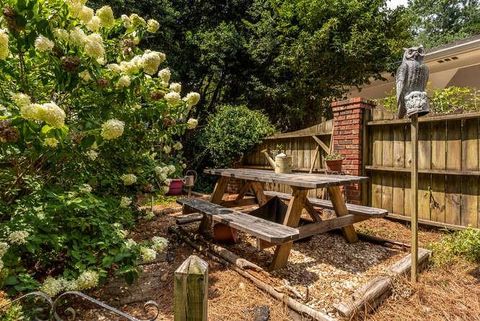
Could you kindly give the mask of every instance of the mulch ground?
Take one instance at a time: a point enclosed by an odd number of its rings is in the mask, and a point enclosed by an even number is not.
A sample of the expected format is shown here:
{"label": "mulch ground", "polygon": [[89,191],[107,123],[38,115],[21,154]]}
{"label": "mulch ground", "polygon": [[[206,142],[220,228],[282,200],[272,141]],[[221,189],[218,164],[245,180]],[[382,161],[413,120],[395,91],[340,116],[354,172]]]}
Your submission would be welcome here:
{"label": "mulch ground", "polygon": [[[272,273],[269,282],[277,288],[287,285],[295,290],[303,297],[306,304],[335,316],[332,305],[350,294],[357,288],[375,276],[381,275],[387,267],[406,253],[366,242],[347,244],[339,233],[327,233],[295,244],[287,267]],[[480,268],[476,265],[459,260],[449,267],[430,267],[420,275],[420,283],[410,284],[407,278],[397,278],[394,285],[394,292],[377,311],[364,317],[365,320],[400,320],[439,320],[480,320]],[[144,272],[135,284],[128,286],[120,280],[115,280],[92,293],[95,297],[139,318],[149,316],[143,312],[143,302],[154,299],[159,305],[160,313],[157,320],[173,320],[173,272],[190,255],[195,252],[188,246],[174,241],[167,231],[168,227],[174,223],[174,214],[161,214],[167,206],[155,208],[160,213],[153,220],[142,222],[129,236],[138,241],[148,239],[155,235],[171,238],[173,243],[157,263],[143,266]],[[208,259],[209,266],[209,320],[254,320],[259,307],[268,307],[271,321],[302,320],[288,311],[285,306],[257,288],[250,282],[231,270]],[[410,239],[409,226],[383,219],[377,219],[356,224],[357,229],[362,232],[407,243]],[[246,235],[241,235],[242,243],[224,247],[264,267],[271,261],[272,249],[256,251],[254,240]],[[432,242],[440,240],[444,234],[439,230],[420,227],[420,244],[425,247]],[[77,319],[93,321],[98,320],[118,320],[112,316],[101,311],[84,309]]]}

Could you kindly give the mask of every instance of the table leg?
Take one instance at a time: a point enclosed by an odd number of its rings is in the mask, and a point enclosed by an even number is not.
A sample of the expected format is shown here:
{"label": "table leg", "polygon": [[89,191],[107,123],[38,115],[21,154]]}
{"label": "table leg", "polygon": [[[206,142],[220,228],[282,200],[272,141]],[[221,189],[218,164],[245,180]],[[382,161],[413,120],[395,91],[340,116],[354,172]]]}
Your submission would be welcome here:
{"label": "table leg", "polygon": [[[210,202],[216,204],[221,204],[226,189],[228,184],[229,179],[230,178],[221,176],[218,180],[215,186],[213,193],[212,193],[210,198]],[[199,232],[202,233],[207,233],[211,231],[212,225],[212,218],[206,215],[204,215],[200,225],[199,228]]]}
{"label": "table leg", "polygon": [[250,189],[251,188],[250,183],[249,181],[245,181],[244,185],[241,188],[236,198],[236,201],[239,201],[243,199]]}
{"label": "table leg", "polygon": [[264,189],[262,183],[258,182],[250,182],[250,185],[254,193],[256,198],[259,205],[259,206],[263,206],[268,200],[267,196],[264,193]]}
{"label": "table leg", "polygon": [[307,198],[305,202],[305,208],[308,213],[312,219],[316,222],[320,222],[322,221],[321,217]]}
{"label": "table leg", "polygon": [[[305,203],[307,199],[307,194],[308,190],[304,189],[298,189],[294,188],[293,190],[292,197],[289,203],[287,211],[283,224],[284,225],[292,227],[297,227],[299,223],[302,211],[305,206]],[[287,264],[289,255],[293,245],[293,241],[277,246],[276,247],[274,255],[270,268],[272,270],[278,269],[283,267]]]}
{"label": "table leg", "polygon": [[[338,217],[348,215],[348,210],[344,199],[341,192],[340,187],[336,186],[332,186],[327,188],[330,198],[336,214]],[[353,224],[342,228],[344,236],[349,243],[354,243],[358,241],[358,237]]]}

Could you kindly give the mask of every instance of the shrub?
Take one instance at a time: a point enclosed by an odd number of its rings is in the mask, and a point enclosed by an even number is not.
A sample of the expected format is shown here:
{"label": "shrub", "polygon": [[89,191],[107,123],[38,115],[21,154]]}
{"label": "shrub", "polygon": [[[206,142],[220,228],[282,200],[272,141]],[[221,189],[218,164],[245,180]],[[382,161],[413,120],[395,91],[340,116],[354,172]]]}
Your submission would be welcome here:
{"label": "shrub", "polygon": [[216,113],[209,117],[208,122],[206,126],[201,133],[200,138],[200,145],[203,146],[210,159],[212,165],[216,167],[226,167],[231,166],[233,162],[237,161],[250,149],[267,136],[274,132],[274,128],[265,115],[257,111],[253,111],[242,105],[242,106],[221,106]]}
{"label": "shrub", "polygon": [[134,14],[116,19],[107,5],[94,12],[81,0],[3,0],[0,39],[0,284],[12,292],[40,288],[53,296],[64,289],[84,290],[93,286],[110,274],[124,275],[130,282],[137,275],[137,262],[152,258],[151,244],[137,244],[128,238],[128,230],[139,215],[133,196],[144,192],[163,193],[168,179],[183,171],[182,146],[179,140],[186,130],[196,127],[196,120],[187,119],[191,108],[198,103],[199,95],[191,92],[182,98],[180,83],[170,83],[170,72],[164,65],[164,53],[140,49],[141,40],[158,30],[159,24],[153,20],[146,21]]}
{"label": "shrub", "polygon": [[451,263],[455,258],[456,256],[460,256],[472,262],[480,262],[480,230],[468,228],[467,229],[453,233],[445,237],[442,241],[431,244],[430,246],[433,251],[433,262],[437,265],[443,265]]}

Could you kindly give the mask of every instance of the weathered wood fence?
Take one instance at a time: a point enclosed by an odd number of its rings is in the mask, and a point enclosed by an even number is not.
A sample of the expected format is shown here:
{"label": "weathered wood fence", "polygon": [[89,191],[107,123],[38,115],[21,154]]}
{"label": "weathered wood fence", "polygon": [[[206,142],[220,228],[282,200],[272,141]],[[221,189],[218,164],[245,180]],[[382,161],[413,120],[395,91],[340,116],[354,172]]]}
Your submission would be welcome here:
{"label": "weathered wood fence", "polygon": [[[480,131],[480,113],[469,113],[427,117],[420,118],[419,131],[419,219],[439,224],[480,227],[480,165],[479,161]],[[411,158],[410,127],[407,120],[394,119],[393,114],[377,108],[372,111],[371,121],[367,122],[368,152],[368,157],[366,169],[371,182],[369,196],[371,205],[387,209],[393,216],[410,217],[410,170]]]}
{"label": "weathered wood fence", "polygon": [[[480,113],[467,113],[436,116],[421,117],[419,128],[419,221],[435,225],[449,226],[471,226],[480,229]],[[366,119],[363,126],[364,150],[362,163],[365,175],[371,177],[366,192],[366,203],[372,206],[387,209],[393,217],[409,219],[410,213],[410,166],[411,160],[410,127],[408,119],[395,119],[393,114],[379,108],[375,108],[365,113]],[[320,147],[320,156],[315,159],[314,155],[319,145],[312,136],[320,138],[325,145],[329,146],[333,125],[333,121],[326,121],[315,126],[298,131],[274,135],[267,139],[244,158],[243,166],[248,167],[271,169],[262,151],[263,149],[278,150],[277,145],[282,144],[287,154],[293,156],[293,168],[302,172],[308,172],[312,167],[314,172],[323,172],[325,151]],[[268,189],[283,192],[290,192],[286,186],[272,184]],[[310,195],[320,197],[324,193],[319,190]]]}
{"label": "weathered wood fence", "polygon": [[[325,149],[329,149],[332,130],[332,119],[302,130],[274,135],[264,140],[264,142],[256,146],[252,152],[243,159],[242,167],[261,169],[271,169],[271,168],[262,150],[275,151],[281,146],[287,155],[292,156],[293,167],[295,171],[306,172],[323,172],[325,168],[324,159],[326,153]],[[291,192],[290,186],[280,184],[267,184],[267,190],[282,192]],[[310,191],[310,196],[319,196],[324,192],[321,190]],[[323,148],[319,145],[318,139],[324,144]]]}

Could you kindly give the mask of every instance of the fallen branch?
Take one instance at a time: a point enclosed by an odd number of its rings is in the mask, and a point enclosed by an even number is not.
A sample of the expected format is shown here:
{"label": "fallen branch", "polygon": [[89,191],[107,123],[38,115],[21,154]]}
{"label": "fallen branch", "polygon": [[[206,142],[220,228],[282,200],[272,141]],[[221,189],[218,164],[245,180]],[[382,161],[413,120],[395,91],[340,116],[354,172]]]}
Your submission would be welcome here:
{"label": "fallen branch", "polygon": [[288,307],[297,312],[302,314],[307,315],[315,320],[322,321],[336,321],[326,314],[311,308],[293,299],[287,295],[278,291],[274,288],[242,269],[223,258],[213,254],[206,249],[201,247],[195,243],[177,227],[172,227],[168,228],[172,233],[176,234],[180,239],[193,248],[214,260],[226,266],[230,266],[233,270],[249,280],[259,288],[269,294],[276,299],[285,303]]}

